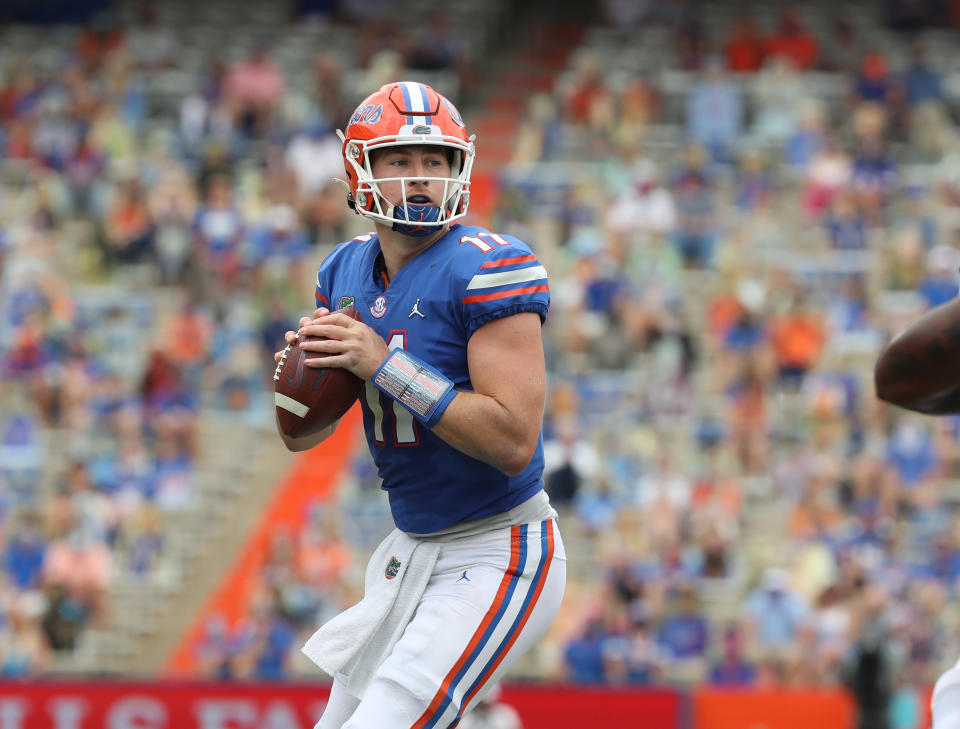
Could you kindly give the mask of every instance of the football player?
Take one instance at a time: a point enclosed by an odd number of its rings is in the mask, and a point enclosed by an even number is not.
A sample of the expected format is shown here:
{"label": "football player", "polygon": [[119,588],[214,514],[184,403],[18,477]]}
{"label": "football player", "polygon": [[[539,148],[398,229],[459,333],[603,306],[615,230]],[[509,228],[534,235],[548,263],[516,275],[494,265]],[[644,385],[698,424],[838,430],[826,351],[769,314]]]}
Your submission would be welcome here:
{"label": "football player", "polygon": [[[457,109],[448,99],[422,83],[402,82],[384,85],[357,108],[342,134],[349,207],[372,222],[375,231],[339,245],[320,266],[316,287],[316,311],[285,336],[289,344],[309,335],[327,338],[300,343],[311,367],[342,367],[366,381],[361,403],[366,440],[387,494],[396,529],[373,555],[367,569],[364,600],[322,627],[303,650],[335,678],[330,699],[318,729],[429,729],[454,726],[500,676],[546,631],[558,610],[565,586],[565,555],[553,508],[544,492],[541,424],[545,393],[545,366],[541,331],[550,303],[547,271],[523,241],[461,222],[468,211],[474,144]],[[284,442],[293,450],[310,449],[333,430]],[[336,311],[351,304],[362,314],[363,323]]]}
{"label": "football player", "polygon": [[[960,413],[960,378],[957,371],[957,363],[960,358],[960,297],[954,299],[925,313],[891,341],[880,354],[875,369],[875,385],[877,394],[880,399],[910,410],[932,415]],[[960,661],[940,676],[934,688],[931,704],[932,716],[932,729],[960,729]]]}

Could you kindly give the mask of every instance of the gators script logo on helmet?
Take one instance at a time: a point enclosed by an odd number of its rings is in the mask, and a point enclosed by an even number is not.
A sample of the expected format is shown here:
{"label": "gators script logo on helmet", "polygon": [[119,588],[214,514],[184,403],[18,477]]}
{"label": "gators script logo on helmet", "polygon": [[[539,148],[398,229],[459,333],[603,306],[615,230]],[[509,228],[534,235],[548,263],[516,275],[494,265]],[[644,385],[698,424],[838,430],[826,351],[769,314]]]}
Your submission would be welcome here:
{"label": "gators script logo on helmet", "polygon": [[[464,216],[469,204],[470,177],[474,156],[474,137],[468,135],[460,114],[452,103],[429,86],[415,82],[398,82],[385,85],[365,99],[353,114],[344,132],[338,132],[343,142],[342,151],[349,190],[348,202],[357,213],[378,221],[410,235],[428,235],[438,228]],[[406,186],[402,186],[404,198],[400,205],[394,207],[382,196],[379,184],[412,178],[374,178],[369,154],[374,150],[411,144],[439,146],[451,150],[451,177],[419,177],[415,179],[443,184],[441,207],[407,204]]]}

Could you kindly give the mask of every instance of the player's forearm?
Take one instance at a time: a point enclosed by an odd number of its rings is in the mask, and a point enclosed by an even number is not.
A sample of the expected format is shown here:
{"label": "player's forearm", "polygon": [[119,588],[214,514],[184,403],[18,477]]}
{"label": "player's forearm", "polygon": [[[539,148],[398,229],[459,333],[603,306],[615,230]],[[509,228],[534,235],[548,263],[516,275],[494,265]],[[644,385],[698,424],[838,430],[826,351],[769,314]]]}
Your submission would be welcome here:
{"label": "player's forearm", "polygon": [[432,430],[439,437],[452,446],[472,457],[489,464],[511,476],[518,475],[528,466],[535,452],[539,436],[539,417],[535,422],[511,412],[494,398],[476,393],[460,391]]}
{"label": "player's forearm", "polygon": [[880,399],[905,408],[929,414],[942,414],[960,412],[960,376],[957,371],[960,360],[960,299],[955,299],[926,313],[886,346],[878,359],[875,370],[876,393]]}

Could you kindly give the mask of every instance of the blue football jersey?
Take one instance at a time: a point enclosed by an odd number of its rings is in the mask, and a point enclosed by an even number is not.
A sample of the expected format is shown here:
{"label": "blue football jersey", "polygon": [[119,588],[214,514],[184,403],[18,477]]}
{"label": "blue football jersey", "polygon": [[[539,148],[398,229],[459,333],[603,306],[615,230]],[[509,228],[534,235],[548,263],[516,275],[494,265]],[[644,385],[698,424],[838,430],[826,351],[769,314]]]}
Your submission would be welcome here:
{"label": "blue football jersey", "polygon": [[[371,233],[340,245],[328,256],[317,273],[316,305],[336,309],[353,304],[368,325],[377,331],[392,349],[400,346],[452,379],[457,389],[471,390],[466,347],[472,334],[487,321],[521,312],[535,312],[544,320],[550,305],[547,272],[526,244],[510,236],[495,234],[475,226],[453,225],[448,233],[404,266],[386,287],[375,273],[380,249],[378,237]],[[515,507],[543,488],[542,434],[532,461],[522,473],[513,477],[450,446],[413,418],[405,408],[367,382],[361,398],[366,439],[389,499],[394,522],[401,531],[431,533],[463,521],[500,513]]]}

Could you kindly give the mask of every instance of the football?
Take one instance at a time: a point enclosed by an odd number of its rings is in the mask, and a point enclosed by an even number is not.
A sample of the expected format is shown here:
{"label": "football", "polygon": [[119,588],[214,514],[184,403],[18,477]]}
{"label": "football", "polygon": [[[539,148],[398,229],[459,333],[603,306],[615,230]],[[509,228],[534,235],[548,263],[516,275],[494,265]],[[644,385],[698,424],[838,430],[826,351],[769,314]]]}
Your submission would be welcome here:
{"label": "football", "polygon": [[[286,436],[297,438],[313,434],[327,427],[342,417],[357,399],[365,382],[346,370],[339,368],[320,368],[305,366],[305,359],[318,357],[331,356],[317,352],[305,352],[295,342],[284,349],[273,375],[275,390],[275,406],[279,427]],[[352,306],[339,310],[359,321],[363,321],[358,312]],[[305,341],[319,338],[307,337]]]}

